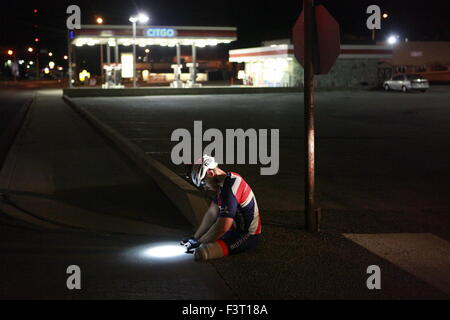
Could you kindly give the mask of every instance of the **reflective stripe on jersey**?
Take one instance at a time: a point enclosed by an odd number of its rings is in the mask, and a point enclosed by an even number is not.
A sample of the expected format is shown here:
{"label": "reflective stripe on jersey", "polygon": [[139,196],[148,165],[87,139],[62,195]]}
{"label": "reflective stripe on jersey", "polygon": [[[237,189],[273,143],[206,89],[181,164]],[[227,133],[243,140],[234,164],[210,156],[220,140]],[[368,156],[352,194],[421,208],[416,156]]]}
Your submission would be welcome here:
{"label": "reflective stripe on jersey", "polygon": [[219,217],[234,218],[234,224],[238,230],[251,235],[260,234],[261,232],[261,223],[259,211],[256,199],[250,187],[241,176],[233,172],[228,172],[223,184],[218,193],[215,201],[218,205],[220,210]]}

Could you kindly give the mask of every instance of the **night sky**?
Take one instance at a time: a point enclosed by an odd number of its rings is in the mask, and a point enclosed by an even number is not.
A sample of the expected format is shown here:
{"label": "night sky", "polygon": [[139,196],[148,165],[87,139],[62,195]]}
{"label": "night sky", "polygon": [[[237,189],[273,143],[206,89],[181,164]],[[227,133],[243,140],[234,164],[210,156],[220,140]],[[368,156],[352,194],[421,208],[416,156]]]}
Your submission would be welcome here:
{"label": "night sky", "polygon": [[[33,39],[38,36],[41,40],[38,46],[53,51],[58,56],[65,54],[67,50],[65,23],[67,17],[66,9],[69,4],[78,4],[82,12],[82,24],[95,24],[95,15],[101,15],[105,20],[105,24],[129,24],[128,17],[138,11],[147,12],[153,25],[234,26],[238,28],[238,41],[229,45],[226,49],[259,46],[261,41],[290,37],[292,27],[301,10],[303,0],[289,1],[285,0],[259,1],[241,0],[213,1],[197,0],[193,1],[179,0],[140,0],[128,1],[124,0],[54,1],[43,1],[25,2],[18,0],[1,3],[3,7],[0,13],[0,48],[3,54],[9,48],[14,48],[25,53],[27,46],[35,46]],[[383,12],[390,13],[390,18],[383,21],[382,29],[377,35],[379,40],[384,40],[389,33],[396,33],[410,41],[423,40],[450,41],[450,0],[413,1],[401,0],[321,0],[316,0],[316,4],[324,4],[340,24],[343,42],[364,42],[370,39],[371,32],[366,29],[366,8],[373,3],[379,5]],[[33,9],[38,9],[38,14],[33,14]]]}

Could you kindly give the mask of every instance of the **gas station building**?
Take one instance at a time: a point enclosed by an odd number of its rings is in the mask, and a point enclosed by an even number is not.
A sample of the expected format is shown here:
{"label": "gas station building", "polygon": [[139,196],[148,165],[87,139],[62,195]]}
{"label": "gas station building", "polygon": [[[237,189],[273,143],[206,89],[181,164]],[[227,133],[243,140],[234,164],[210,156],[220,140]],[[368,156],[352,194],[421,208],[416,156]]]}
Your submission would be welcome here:
{"label": "gas station building", "polygon": [[[69,32],[68,46],[69,54],[69,87],[74,83],[74,78],[81,72],[74,63],[74,54],[82,54],[81,47],[86,46],[100,46],[103,75],[102,82],[102,88],[123,88],[123,79],[132,79],[134,71],[133,60],[133,43],[138,47],[160,46],[172,48],[176,54],[176,62],[170,66],[173,72],[156,74],[147,68],[150,64],[136,63],[136,77],[142,81],[147,81],[152,78],[176,88],[187,87],[197,87],[207,80],[207,74],[198,73],[197,48],[201,48],[221,44],[228,44],[237,39],[237,29],[233,27],[164,26],[136,26],[136,33],[134,37],[132,25],[82,25],[80,29]],[[186,74],[182,73],[181,52],[181,46],[190,46],[192,50],[191,62],[186,64],[190,72]],[[119,46],[123,46],[121,52],[119,56]],[[123,47],[128,52],[124,52]]]}
{"label": "gas station building", "polygon": [[[244,65],[239,72],[238,76],[246,85],[255,86],[280,87],[294,87],[303,85],[303,68],[296,59],[294,53],[294,48],[289,38],[283,40],[263,42],[261,47],[232,50],[229,51],[229,61],[239,63]],[[341,88],[371,86],[375,86],[391,74],[391,68],[382,66],[382,60],[392,58],[393,48],[388,45],[349,45],[341,44],[341,52],[335,64],[329,74],[316,76],[316,86],[324,88]]]}

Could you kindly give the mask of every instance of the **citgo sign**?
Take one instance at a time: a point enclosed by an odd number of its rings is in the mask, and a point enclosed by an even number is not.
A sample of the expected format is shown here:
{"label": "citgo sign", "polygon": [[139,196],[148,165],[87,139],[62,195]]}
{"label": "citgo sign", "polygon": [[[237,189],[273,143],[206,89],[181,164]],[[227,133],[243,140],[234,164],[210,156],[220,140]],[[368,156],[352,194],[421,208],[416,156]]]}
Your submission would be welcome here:
{"label": "citgo sign", "polygon": [[166,38],[174,37],[176,33],[177,32],[173,29],[169,28],[150,28],[146,30],[145,34],[149,37],[168,37]]}

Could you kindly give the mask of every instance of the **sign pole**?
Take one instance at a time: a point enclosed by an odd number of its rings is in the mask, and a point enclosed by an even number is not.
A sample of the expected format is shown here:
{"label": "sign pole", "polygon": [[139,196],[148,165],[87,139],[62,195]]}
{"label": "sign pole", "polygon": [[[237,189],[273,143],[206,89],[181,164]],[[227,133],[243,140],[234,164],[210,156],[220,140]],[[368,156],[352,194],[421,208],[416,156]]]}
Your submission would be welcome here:
{"label": "sign pole", "polygon": [[314,57],[315,27],[315,17],[314,0],[303,0],[304,20],[304,37],[305,41],[304,50],[304,59],[305,63],[304,70],[304,83],[305,131],[306,163],[305,170],[306,174],[305,185],[305,224],[308,232],[318,232],[318,223],[315,211],[314,190],[315,192],[315,164],[314,115],[314,68],[313,61]]}
{"label": "sign pole", "polygon": [[[103,44],[100,43],[100,68],[101,80],[101,84],[105,83],[104,82],[103,80],[104,78],[103,73],[104,75],[103,69],[104,59],[103,48]],[[108,50],[109,52],[109,47]]]}
{"label": "sign pole", "polygon": [[[69,88],[72,88],[73,86],[72,81],[73,77],[72,60],[72,46],[71,42],[70,31],[68,31],[68,37],[67,35],[68,43],[68,84]],[[37,51],[37,61],[39,57]],[[39,71],[39,67],[38,70]],[[39,72],[37,73],[39,74]]]}
{"label": "sign pole", "polygon": [[133,88],[136,88],[137,71],[136,64],[136,25],[136,21],[133,21],[132,25],[133,29]]}

